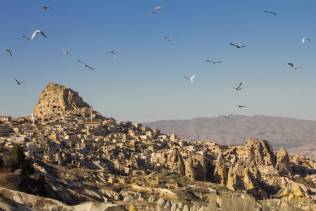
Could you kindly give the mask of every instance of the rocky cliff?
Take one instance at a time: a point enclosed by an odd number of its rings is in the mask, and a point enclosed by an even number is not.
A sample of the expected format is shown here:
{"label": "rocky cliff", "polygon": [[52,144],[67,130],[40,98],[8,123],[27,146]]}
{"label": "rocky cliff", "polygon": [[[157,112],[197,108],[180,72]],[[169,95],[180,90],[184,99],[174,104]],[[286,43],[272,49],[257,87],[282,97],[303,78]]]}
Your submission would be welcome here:
{"label": "rocky cliff", "polygon": [[79,94],[71,89],[67,88],[64,86],[52,83],[49,83],[45,89],[44,89],[40,95],[39,100],[33,112],[34,117],[40,118],[52,116],[59,116],[63,115],[66,111],[70,111],[83,110],[90,108],[90,106],[85,102],[83,100],[79,95]]}

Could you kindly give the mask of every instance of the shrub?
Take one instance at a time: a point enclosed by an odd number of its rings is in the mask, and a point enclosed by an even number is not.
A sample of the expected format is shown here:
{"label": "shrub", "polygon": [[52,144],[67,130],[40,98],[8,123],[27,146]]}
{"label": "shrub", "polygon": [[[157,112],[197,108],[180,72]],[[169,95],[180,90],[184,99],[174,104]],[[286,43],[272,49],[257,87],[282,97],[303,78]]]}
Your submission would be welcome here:
{"label": "shrub", "polygon": [[25,155],[23,149],[20,145],[16,144],[15,144],[11,150],[8,157],[6,158],[4,163],[4,167],[13,171],[20,168],[25,164],[25,159],[26,161]]}

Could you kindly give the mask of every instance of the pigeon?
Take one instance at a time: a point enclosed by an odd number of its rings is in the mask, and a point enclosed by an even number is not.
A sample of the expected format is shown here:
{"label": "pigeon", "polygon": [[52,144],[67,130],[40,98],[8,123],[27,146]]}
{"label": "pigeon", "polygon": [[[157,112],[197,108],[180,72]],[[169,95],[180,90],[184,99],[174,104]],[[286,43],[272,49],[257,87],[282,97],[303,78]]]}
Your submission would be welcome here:
{"label": "pigeon", "polygon": [[15,77],[14,79],[18,86],[19,86],[23,83],[26,81],[20,81],[22,82],[18,81]]}
{"label": "pigeon", "polygon": [[192,75],[191,77],[185,76],[184,77],[185,79],[191,82],[194,82],[194,80],[196,76],[197,75]]}
{"label": "pigeon", "polygon": [[237,87],[233,87],[233,89],[236,89],[234,90],[238,91],[242,90],[242,87],[243,83],[241,81]]}
{"label": "pigeon", "polygon": [[32,35],[31,39],[29,40],[32,40],[37,36],[41,35],[45,38],[47,38],[47,36],[43,31],[39,30],[35,30]]}
{"label": "pigeon", "polygon": [[207,59],[208,60],[205,60],[207,63],[218,64],[222,63],[222,61],[215,61]]}
{"label": "pigeon", "polygon": [[114,56],[112,57],[115,58],[117,57],[117,53],[113,50],[110,50],[106,52],[106,55]]}
{"label": "pigeon", "polygon": [[231,42],[230,45],[235,47],[238,48],[243,48],[247,46],[243,45],[237,44]]}
{"label": "pigeon", "polygon": [[293,63],[290,62],[286,64],[291,67],[291,68],[295,70],[304,68],[301,66],[297,66]]}
{"label": "pigeon", "polygon": [[311,39],[309,37],[305,37],[302,39],[302,43],[311,42]]}
{"label": "pigeon", "polygon": [[3,50],[8,53],[12,58],[13,55],[11,49],[7,48]]}
{"label": "pigeon", "polygon": [[84,66],[84,68],[87,68],[91,70],[96,70],[94,68],[81,61],[80,59],[77,59],[75,60]]}
{"label": "pigeon", "polygon": [[266,13],[274,15],[278,15],[278,13],[271,11],[263,11]]}
{"label": "pigeon", "polygon": [[159,14],[157,13],[161,10],[162,6],[158,6],[154,7],[154,9],[152,10],[152,14]]}
{"label": "pigeon", "polygon": [[246,108],[246,106],[242,105],[235,105],[239,108]]}
{"label": "pigeon", "polygon": [[47,11],[49,10],[53,10],[53,8],[47,5],[43,5],[42,8],[43,9]]}

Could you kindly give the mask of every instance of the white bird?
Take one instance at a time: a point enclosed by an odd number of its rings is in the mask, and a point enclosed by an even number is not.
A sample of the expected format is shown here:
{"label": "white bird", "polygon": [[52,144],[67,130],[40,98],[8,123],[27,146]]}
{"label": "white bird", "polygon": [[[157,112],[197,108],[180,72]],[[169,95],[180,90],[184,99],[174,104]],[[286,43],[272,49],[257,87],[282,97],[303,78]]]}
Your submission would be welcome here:
{"label": "white bird", "polygon": [[94,68],[81,61],[80,59],[77,59],[75,60],[84,66],[84,68],[87,68],[91,70],[96,70]]}
{"label": "white bird", "polygon": [[158,6],[154,7],[154,9],[152,10],[152,14],[159,14],[157,13],[161,10],[162,6]]}
{"label": "white bird", "polygon": [[71,50],[67,49],[63,49],[62,51],[65,55],[69,55],[71,52]]}
{"label": "white bird", "polygon": [[232,115],[234,114],[230,114],[228,115],[223,115],[224,118],[228,119],[234,116]]}
{"label": "white bird", "polygon": [[302,39],[302,43],[311,42],[311,38],[307,37],[305,37]]}
{"label": "white bird", "polygon": [[13,55],[11,49],[7,48],[3,50],[8,53],[12,58]]}
{"label": "white bird", "polygon": [[204,61],[208,62],[206,63],[219,64],[223,62],[221,61],[215,61],[208,59]]}
{"label": "white bird", "polygon": [[243,48],[247,46],[243,45],[242,45],[234,43],[231,42],[230,45],[235,47],[238,48]]}
{"label": "white bird", "polygon": [[118,57],[117,56],[117,54],[114,50],[110,50],[106,52],[106,55],[109,55],[113,57],[114,58]]}
{"label": "white bird", "polygon": [[191,77],[185,76],[184,77],[185,79],[191,82],[194,82],[194,80],[196,77],[196,75],[192,75]]}
{"label": "white bird", "polygon": [[47,36],[43,31],[39,30],[35,30],[32,35],[31,39],[29,40],[32,40],[37,36],[41,35],[45,38],[47,38]]}

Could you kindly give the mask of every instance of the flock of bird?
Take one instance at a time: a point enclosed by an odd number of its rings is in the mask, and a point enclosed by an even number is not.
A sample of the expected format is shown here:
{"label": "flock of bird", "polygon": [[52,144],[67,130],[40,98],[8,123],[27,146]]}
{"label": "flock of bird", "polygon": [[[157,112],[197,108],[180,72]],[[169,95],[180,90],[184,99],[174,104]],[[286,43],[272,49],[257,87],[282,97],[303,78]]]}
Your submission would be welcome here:
{"label": "flock of bird", "polygon": [[[76,57],[71,56],[71,51],[72,50],[64,49],[62,51],[65,55],[70,56],[72,57],[71,58],[82,66],[84,70],[95,70],[95,68],[82,61],[82,60]],[[22,36],[22,38],[28,41],[33,41],[41,37],[47,39],[48,37],[45,32],[39,29],[38,29],[34,31],[30,37],[25,35]],[[304,68],[302,66],[298,66],[292,62],[289,62],[283,65],[288,65],[291,70],[296,70]],[[230,41],[229,45],[238,49],[246,48],[247,46],[243,44],[231,42]],[[115,58],[118,56],[117,52],[114,50],[109,50],[105,52],[106,55]],[[191,76],[184,76],[184,79],[191,83],[195,82],[195,80],[197,76],[195,74]],[[163,7],[161,6],[157,6],[152,9],[152,14],[157,15],[159,14]],[[208,59],[206,59],[205,62],[215,65],[215,64],[219,64],[223,63],[223,61]],[[233,90],[240,92],[243,88],[243,82],[241,82],[235,87],[233,87]],[[301,41],[303,44],[308,43],[312,41],[310,37],[303,37]],[[46,11],[53,10],[53,8],[47,5],[42,5],[42,9]],[[9,48],[4,49],[4,50],[8,55],[12,57],[13,53],[11,49]],[[272,11],[267,11],[267,10],[263,12],[275,16],[280,15],[276,12]],[[18,79],[14,78],[15,81],[18,86],[22,85],[25,81],[19,81]],[[173,40],[168,36],[164,36],[164,40],[168,42],[172,42]],[[246,108],[246,106],[244,105],[236,105],[237,108]],[[232,117],[232,113],[228,115],[224,115],[224,117],[228,119],[228,118]]]}

